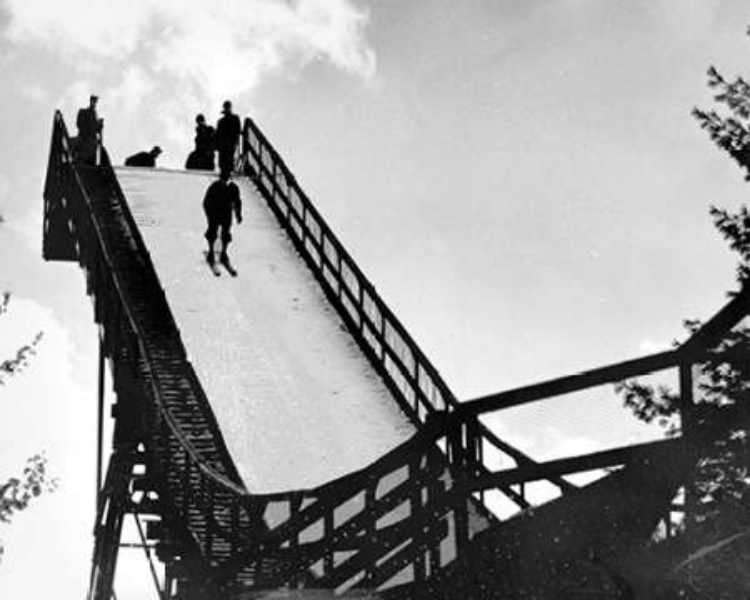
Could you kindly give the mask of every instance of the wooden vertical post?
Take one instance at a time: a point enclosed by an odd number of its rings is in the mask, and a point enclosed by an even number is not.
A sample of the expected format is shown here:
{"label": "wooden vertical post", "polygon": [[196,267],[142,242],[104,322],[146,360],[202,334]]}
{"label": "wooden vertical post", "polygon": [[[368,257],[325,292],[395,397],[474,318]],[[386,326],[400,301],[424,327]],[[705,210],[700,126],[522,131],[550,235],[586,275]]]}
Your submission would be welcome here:
{"label": "wooden vertical post", "polygon": [[381,336],[380,343],[381,341],[381,350],[380,354],[381,362],[385,363],[386,351],[385,352],[386,338],[386,323],[385,316],[383,313],[382,307],[379,306],[378,309],[380,314],[381,322],[380,334]]}
{"label": "wooden vertical post", "polygon": [[99,341],[98,374],[98,392],[97,396],[98,400],[97,433],[97,450],[96,454],[97,458],[96,471],[96,505],[99,506],[101,498],[102,482],[103,446],[104,392],[105,380],[105,354],[104,343],[100,334]]}
{"label": "wooden vertical post", "polygon": [[[367,482],[365,489],[364,504],[363,510],[365,514],[369,514],[376,504],[376,493],[379,480],[375,479],[372,479]],[[377,522],[375,519],[369,519],[365,526],[365,534],[368,539],[372,539],[376,532],[377,528],[376,526]],[[365,583],[374,575],[376,570],[374,560],[367,567],[365,577]]]}
{"label": "wooden vertical post", "polygon": [[[302,498],[301,494],[296,496],[292,496],[289,501],[289,515],[288,519],[291,520],[299,513],[302,503]],[[301,531],[292,535],[289,540],[289,547],[292,552],[292,561],[297,561],[299,560],[297,552],[300,543]],[[290,576],[290,583],[292,588],[296,588],[300,586],[300,574],[296,567],[294,571]]]}
{"label": "wooden vertical post", "polygon": [[[689,362],[682,362],[679,368],[680,406],[680,413],[682,436],[688,447],[691,452],[694,441],[694,393],[693,364]],[[689,528],[695,517],[697,499],[695,485],[693,479],[693,474],[691,470],[684,487],[684,523],[685,529]]]}
{"label": "wooden vertical post", "polygon": [[342,267],[342,259],[340,249],[337,249],[337,280],[338,286],[337,295],[340,301],[343,293],[343,284],[344,286]]}
{"label": "wooden vertical post", "polygon": [[[464,440],[464,432],[465,424],[462,423],[456,428],[449,432],[449,446],[452,450],[452,454],[450,464],[452,471],[452,481],[451,485],[454,489],[460,482],[456,480],[465,476],[465,470],[467,467],[465,450],[463,446]],[[468,504],[465,498],[454,504],[453,515],[454,513],[456,555],[460,556],[465,548],[469,538],[468,517]]]}
{"label": "wooden vertical post", "polygon": [[[410,501],[410,518],[415,522],[419,517],[422,505],[422,485],[421,483],[412,490]],[[413,577],[414,583],[420,583],[424,581],[426,577],[425,551],[420,551],[415,557],[413,563]],[[409,479],[416,480],[420,477],[420,467],[421,455],[417,455],[407,466]],[[412,527],[412,543],[417,547],[422,546],[425,533],[423,528],[416,528]]]}
{"label": "wooden vertical post", "polygon": [[[202,506],[204,512],[206,524],[206,553],[209,557],[213,551],[214,529],[211,523],[211,518],[214,513],[214,505],[213,480],[201,473],[201,480],[206,482],[201,487],[203,493]],[[208,507],[206,510],[206,499],[208,502]]]}
{"label": "wooden vertical post", "polygon": [[364,303],[364,295],[363,282],[359,279],[357,279],[358,290],[359,316],[359,326],[360,334],[364,335],[364,331],[366,315]]}
{"label": "wooden vertical post", "polygon": [[[332,505],[330,509],[324,516],[324,539],[330,539],[334,529],[334,509]],[[332,549],[328,549],[324,557],[324,566],[323,564],[324,577],[329,575],[333,572],[335,564],[334,559],[334,554]]]}
{"label": "wooden vertical post", "polygon": [[[438,470],[436,468],[428,479],[428,492],[427,505],[435,505],[444,491],[444,481],[440,479]],[[429,558],[429,577],[433,577],[440,569],[442,565],[441,543],[439,540],[436,545],[430,549]],[[430,463],[430,457],[429,453],[426,455],[427,463],[426,467],[432,471],[434,467]],[[442,517],[443,520],[448,517]]]}

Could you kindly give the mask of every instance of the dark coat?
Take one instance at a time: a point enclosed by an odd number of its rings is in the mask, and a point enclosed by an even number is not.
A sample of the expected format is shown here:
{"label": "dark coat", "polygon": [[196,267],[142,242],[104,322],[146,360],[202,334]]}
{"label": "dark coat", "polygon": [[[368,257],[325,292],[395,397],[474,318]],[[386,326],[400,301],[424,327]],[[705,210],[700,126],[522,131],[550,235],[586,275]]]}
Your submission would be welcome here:
{"label": "dark coat", "polygon": [[215,131],[213,127],[203,124],[196,125],[195,148],[198,153],[212,153],[215,147]]}
{"label": "dark coat", "polygon": [[242,207],[239,189],[236,184],[230,181],[226,183],[218,179],[212,183],[207,190],[204,198],[203,205],[204,210],[209,220],[226,221],[230,219],[233,211],[238,220],[241,219]]}
{"label": "dark coat", "polygon": [[236,114],[229,113],[221,117],[217,123],[215,139],[216,141],[216,148],[221,152],[226,150],[233,152],[239,141],[241,130],[240,118]]}
{"label": "dark coat", "polygon": [[151,153],[143,151],[128,157],[125,161],[125,166],[148,167],[155,167],[155,157]]}
{"label": "dark coat", "polygon": [[95,139],[98,133],[102,132],[102,122],[98,117],[95,108],[88,107],[86,108],[82,108],[78,111],[76,123],[78,130],[78,134],[79,138],[90,139]]}
{"label": "dark coat", "polygon": [[195,149],[189,155],[186,162],[186,169],[191,169],[214,170],[215,131],[213,127],[203,124],[196,125],[195,144]]}

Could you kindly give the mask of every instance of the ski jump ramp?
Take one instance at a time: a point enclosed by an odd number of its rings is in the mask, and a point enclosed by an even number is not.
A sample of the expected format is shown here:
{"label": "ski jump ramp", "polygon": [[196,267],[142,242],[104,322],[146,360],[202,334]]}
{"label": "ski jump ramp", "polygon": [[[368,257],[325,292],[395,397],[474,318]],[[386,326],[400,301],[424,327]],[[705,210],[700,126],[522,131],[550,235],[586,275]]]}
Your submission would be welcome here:
{"label": "ski jump ramp", "polygon": [[203,194],[217,175],[205,172],[119,167],[115,172],[144,240],[181,333],[186,352],[206,392],[230,452],[248,490],[258,493],[313,487],[364,467],[411,436],[415,431],[348,332],[268,207],[247,178],[237,178],[243,203],[243,224],[233,226],[229,255],[240,276],[233,279],[225,269],[220,277],[213,276],[204,259],[206,222],[202,207]]}
{"label": "ski jump ramp", "polygon": [[[657,372],[679,371],[684,418],[692,418],[692,369],[708,349],[749,314],[750,289],[744,290],[679,348],[460,403],[303,192],[286,164],[252,119],[246,119],[236,178],[243,200],[244,222],[235,228],[230,253],[240,276],[214,275],[205,262],[203,195],[215,176],[211,173],[113,167],[104,148],[99,166],[77,162],[61,113],[55,115],[45,191],[43,256],[48,260],[77,261],[83,269],[99,329],[99,434],[102,438],[104,358],[109,358],[114,388],[112,446],[104,479],[99,482],[89,600],[111,600],[125,518],[134,520],[149,561],[151,547],[164,566],[162,579],[150,565],[161,598],[176,600],[250,600],[270,591],[321,590],[351,597],[381,597],[390,600],[496,600],[569,597],[619,597],[641,584],[639,572],[655,528],[670,521],[675,496],[695,457],[683,437],[628,446],[539,463],[495,435],[479,418],[489,413]],[[525,484],[542,481],[558,489],[558,497],[533,508]],[[493,513],[485,493],[515,506],[509,519]],[[570,474],[599,470],[602,478],[580,487],[565,479]],[[591,562],[592,555],[613,576],[601,578]]]}

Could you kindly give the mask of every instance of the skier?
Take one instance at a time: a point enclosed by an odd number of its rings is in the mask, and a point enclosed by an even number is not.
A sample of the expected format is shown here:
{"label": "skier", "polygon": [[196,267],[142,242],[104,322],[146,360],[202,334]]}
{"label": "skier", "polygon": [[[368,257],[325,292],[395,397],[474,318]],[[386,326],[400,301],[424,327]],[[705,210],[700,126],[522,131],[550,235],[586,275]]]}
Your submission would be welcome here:
{"label": "skier", "polygon": [[214,128],[206,124],[204,115],[199,113],[196,117],[196,123],[195,148],[189,155],[186,162],[185,169],[191,169],[214,170],[215,131]]}
{"label": "skier", "polygon": [[235,183],[230,180],[231,171],[227,169],[221,169],[218,181],[214,181],[207,189],[203,202],[203,206],[208,225],[205,235],[208,244],[207,261],[215,276],[220,274],[215,264],[214,247],[214,242],[217,238],[219,229],[221,229],[221,248],[219,256],[219,261],[233,277],[238,274],[229,261],[227,249],[231,239],[232,213],[234,213],[238,224],[242,223],[242,206],[239,189]]}
{"label": "skier", "polygon": [[232,112],[232,103],[228,100],[223,103],[222,116],[218,121],[216,128],[216,145],[219,155],[219,166],[220,172],[227,169],[231,172],[234,166],[234,156],[239,141],[241,130],[240,118]]}
{"label": "skier", "polygon": [[149,151],[145,151],[137,153],[129,157],[125,161],[125,166],[146,167],[155,167],[156,163],[156,159],[162,152],[159,146],[155,146]]}
{"label": "skier", "polygon": [[88,107],[79,109],[77,116],[76,123],[78,130],[78,135],[75,141],[75,153],[78,160],[83,163],[89,165],[97,165],[97,150],[101,142],[101,135],[103,128],[103,119],[99,118],[96,111],[96,107],[99,97],[91,94]]}

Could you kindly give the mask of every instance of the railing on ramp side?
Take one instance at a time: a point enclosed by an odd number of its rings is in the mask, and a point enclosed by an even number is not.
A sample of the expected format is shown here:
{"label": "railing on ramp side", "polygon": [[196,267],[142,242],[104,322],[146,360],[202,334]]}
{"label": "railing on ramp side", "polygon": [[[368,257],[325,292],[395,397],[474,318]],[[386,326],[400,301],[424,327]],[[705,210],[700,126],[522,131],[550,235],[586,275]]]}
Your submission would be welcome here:
{"label": "railing on ramp side", "polygon": [[[197,494],[205,496],[212,487],[223,487],[240,497],[245,491],[229,455],[205,395],[186,357],[179,333],[148,254],[106,157],[103,165],[95,167],[76,165],[70,149],[70,141],[60,112],[55,116],[44,204],[56,208],[45,213],[60,218],[63,214],[74,245],[76,258],[86,273],[87,292],[93,296],[95,319],[100,324],[104,351],[113,361],[114,386],[118,393],[118,416],[115,428],[115,450],[121,454],[135,451],[135,446],[143,445],[151,457],[149,477],[156,483],[163,505],[169,504],[168,521],[192,538],[184,542],[196,547],[206,563],[228,558],[230,551],[211,553],[211,502],[196,501]],[[101,539],[107,533],[98,528],[91,598],[109,599],[116,558],[112,540]],[[101,498],[97,523],[103,523],[103,513],[130,505],[127,499]]]}
{"label": "railing on ramp side", "polygon": [[[239,165],[252,179],[343,320],[365,355],[382,378],[405,413],[417,427],[421,427],[432,413],[457,410],[460,404],[436,369],[355,262],[302,189],[280,155],[252,119],[248,118],[244,123],[242,158]],[[530,465],[535,463],[529,456],[498,437],[480,421],[466,422],[460,446],[466,468],[482,472],[486,470],[484,456],[489,451],[497,452],[519,465]],[[509,487],[502,487],[502,492],[522,509],[529,506],[522,492]],[[549,481],[564,492],[576,487],[560,477],[554,477]],[[456,457],[449,454],[448,460],[453,463]],[[485,512],[486,517],[492,518],[491,513]]]}

